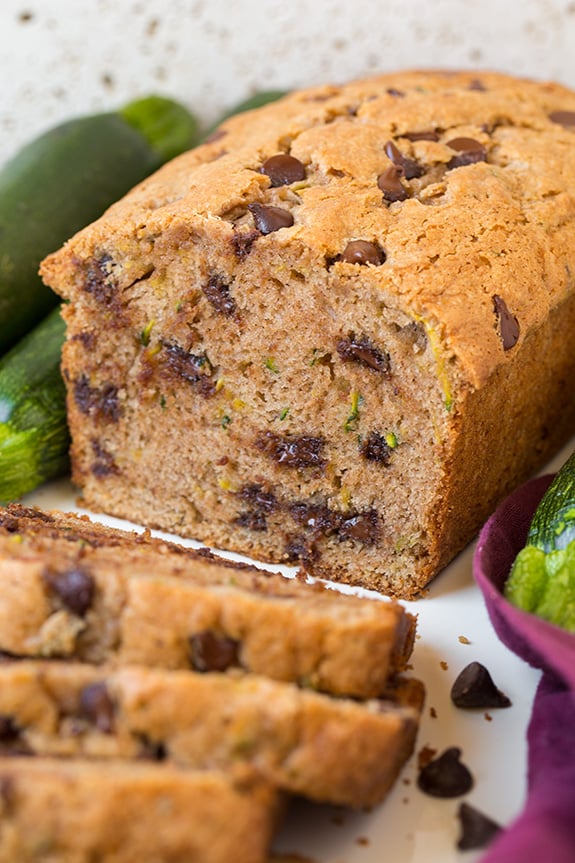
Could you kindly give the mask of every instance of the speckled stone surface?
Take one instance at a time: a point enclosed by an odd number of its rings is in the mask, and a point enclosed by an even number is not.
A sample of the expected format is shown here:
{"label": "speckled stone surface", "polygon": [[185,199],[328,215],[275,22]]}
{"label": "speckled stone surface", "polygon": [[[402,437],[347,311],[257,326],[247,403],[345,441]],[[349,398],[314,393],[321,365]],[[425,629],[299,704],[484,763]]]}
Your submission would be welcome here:
{"label": "speckled stone surface", "polygon": [[2,94],[0,101],[0,160],[4,160],[31,136],[69,115],[113,107],[138,94],[157,91],[178,97],[194,108],[208,124],[222,111],[259,89],[299,87],[410,67],[491,68],[522,75],[550,78],[572,85],[575,81],[575,3],[559,0],[487,0],[470,4],[459,0],[406,0],[402,3],[334,0],[302,0],[231,3],[227,0],[128,0],[118,3],[107,0],[2,0],[0,11]]}

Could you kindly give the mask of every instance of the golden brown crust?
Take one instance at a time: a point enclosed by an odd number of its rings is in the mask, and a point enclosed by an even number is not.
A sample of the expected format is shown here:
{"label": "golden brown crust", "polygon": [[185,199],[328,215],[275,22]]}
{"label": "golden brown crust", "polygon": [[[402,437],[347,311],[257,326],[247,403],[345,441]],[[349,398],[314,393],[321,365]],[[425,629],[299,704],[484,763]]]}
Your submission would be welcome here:
{"label": "golden brown crust", "polygon": [[[64,367],[68,383],[74,476],[89,506],[269,560],[300,560],[311,572],[405,596],[413,595],[466,543],[501,496],[544,461],[573,428],[575,409],[558,402],[575,369],[570,328],[575,306],[570,249],[575,241],[574,93],[564,87],[493,73],[410,72],[294,93],[277,104],[225,122],[221,137],[164,167],[43,263],[44,280],[70,302]],[[264,164],[278,154],[288,154],[304,167],[305,179],[276,184]]]}

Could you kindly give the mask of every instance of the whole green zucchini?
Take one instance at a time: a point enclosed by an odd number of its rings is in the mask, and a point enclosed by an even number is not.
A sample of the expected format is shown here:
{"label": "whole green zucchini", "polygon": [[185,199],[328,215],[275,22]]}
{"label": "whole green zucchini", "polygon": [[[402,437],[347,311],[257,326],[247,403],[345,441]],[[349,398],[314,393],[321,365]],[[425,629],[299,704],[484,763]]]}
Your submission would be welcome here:
{"label": "whole green zucchini", "polygon": [[575,451],[557,473],[540,502],[531,522],[525,547],[517,555],[505,587],[505,595],[514,605],[537,615],[570,631],[575,632]]}
{"label": "whole green zucchini", "polygon": [[58,306],[0,361],[0,502],[4,503],[19,497],[38,486],[47,479],[63,474],[68,468],[69,433],[66,420],[65,389],[60,369],[61,350],[65,328]]}
{"label": "whole green zucchini", "polygon": [[100,216],[106,208],[169,159],[197,143],[198,127],[195,118],[180,104],[160,96],[149,96],[131,103],[119,111],[71,119],[34,139],[0,169],[0,355],[12,346],[57,304],[59,298],[38,277],[39,262],[80,229]]}

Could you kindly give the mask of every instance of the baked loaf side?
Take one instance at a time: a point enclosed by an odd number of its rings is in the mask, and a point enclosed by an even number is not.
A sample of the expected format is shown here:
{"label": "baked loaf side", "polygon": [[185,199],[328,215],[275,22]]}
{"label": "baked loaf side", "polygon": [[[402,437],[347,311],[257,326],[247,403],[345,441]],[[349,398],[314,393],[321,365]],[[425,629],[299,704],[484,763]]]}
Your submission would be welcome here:
{"label": "baked loaf side", "polygon": [[236,667],[342,696],[380,697],[393,673],[404,670],[412,652],[416,619],[397,602],[359,598],[231,562],[126,531],[113,530],[78,517],[12,505],[0,511],[0,650],[19,656],[73,658],[94,664],[108,661],[222,672]]}
{"label": "baked loaf side", "polygon": [[163,168],[42,264],[43,279],[66,300],[67,341],[64,353],[74,477],[89,507],[264,559],[302,563],[310,572],[404,596],[414,596],[471,537],[502,496],[543,463],[575,427],[575,405],[565,395],[575,372],[573,262],[575,242],[575,94],[563,87],[494,74],[413,72],[295,93],[280,102],[226,122],[211,141]]}
{"label": "baked loaf side", "polygon": [[253,675],[236,676],[150,669],[137,666],[114,668],[46,661],[19,661],[0,664],[0,734],[4,754],[162,761],[186,768],[230,770],[239,765],[253,768],[266,782],[284,791],[321,802],[362,808],[381,803],[413,749],[423,701],[423,688],[417,680],[396,681],[378,701],[359,702],[333,698]]}
{"label": "baked loaf side", "polygon": [[184,771],[171,766],[108,760],[105,764],[72,759],[26,758],[0,757],[0,862],[8,863],[90,863],[96,859],[125,863],[159,863],[188,863],[192,860],[198,863],[266,863],[279,809],[279,798],[276,792],[253,777],[238,777],[218,771]]}

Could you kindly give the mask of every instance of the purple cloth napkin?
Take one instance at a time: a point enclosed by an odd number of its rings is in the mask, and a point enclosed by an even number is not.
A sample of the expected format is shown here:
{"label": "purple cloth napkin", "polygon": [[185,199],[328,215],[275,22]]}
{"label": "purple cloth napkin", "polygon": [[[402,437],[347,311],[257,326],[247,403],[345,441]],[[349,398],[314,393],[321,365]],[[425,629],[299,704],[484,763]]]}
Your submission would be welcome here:
{"label": "purple cloth napkin", "polygon": [[575,863],[575,636],[509,604],[501,592],[515,557],[525,543],[532,516],[552,477],[546,476],[532,481],[515,492],[502,504],[481,531],[473,561],[475,579],[483,593],[491,621],[498,635],[506,646],[533,666],[542,669],[543,673],[536,695],[528,731],[528,795],[523,811],[510,827],[501,832],[482,858],[483,863]]}

